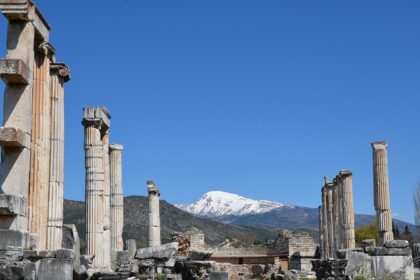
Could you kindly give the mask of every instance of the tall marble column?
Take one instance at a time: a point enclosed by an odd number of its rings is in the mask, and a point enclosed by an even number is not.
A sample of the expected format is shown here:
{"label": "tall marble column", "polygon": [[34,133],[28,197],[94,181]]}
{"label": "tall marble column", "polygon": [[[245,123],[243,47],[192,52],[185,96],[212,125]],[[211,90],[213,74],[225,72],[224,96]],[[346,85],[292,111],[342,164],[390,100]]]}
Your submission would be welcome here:
{"label": "tall marble column", "polygon": [[110,124],[110,116],[107,110],[103,107],[88,107],[84,109],[84,117],[82,122],[85,132],[85,156],[86,178],[86,196],[85,200],[86,206],[86,254],[95,256],[93,263],[94,268],[101,268],[103,269],[110,268],[110,263],[106,262],[107,258],[104,255],[106,245],[104,237],[105,224],[104,217],[105,202],[104,195],[105,183],[104,156],[103,135],[108,131]]}
{"label": "tall marble column", "polygon": [[160,205],[159,207],[160,199],[160,194],[159,189],[155,186],[154,182],[149,180],[147,183],[148,188],[149,210],[149,247],[153,247],[160,246],[161,244],[160,218]]}
{"label": "tall marble column", "polygon": [[333,218],[334,238],[334,247],[333,249],[335,253],[338,249],[340,249],[341,226],[339,222],[340,212],[340,207],[339,203],[338,203],[341,190],[340,189],[339,179],[337,176],[333,181],[332,192],[333,190]]}
{"label": "tall marble column", "polygon": [[320,250],[320,254],[322,259],[325,259],[324,248],[324,240],[323,223],[323,207],[321,206],[318,207],[319,223],[319,238]]}
{"label": "tall marble column", "polygon": [[335,258],[335,247],[334,224],[333,203],[333,186],[332,184],[328,184],[327,189],[327,214],[328,223],[327,221],[328,227],[328,233],[329,239],[328,237],[329,243],[329,257],[331,258]]}
{"label": "tall marble column", "polygon": [[342,222],[341,222],[343,230],[342,235],[342,242],[343,246],[342,249],[351,249],[355,248],[354,216],[353,194],[352,185],[352,172],[348,170],[342,170],[339,174],[342,188],[341,203],[340,207],[342,210]]}
{"label": "tall marble column", "polygon": [[118,144],[111,144],[109,148],[110,148],[110,168],[111,190],[111,251],[114,253],[118,251],[122,251],[124,248],[124,244],[122,235],[123,231],[124,221],[123,195],[122,176],[122,154],[123,146]]}
{"label": "tall marble column", "polygon": [[380,244],[382,244],[386,241],[393,240],[392,223],[392,216],[390,204],[389,185],[388,169],[387,146],[386,142],[372,142],[373,156],[374,186],[374,201],[375,209],[377,213],[377,226],[380,240]]}
{"label": "tall marble column", "polygon": [[47,250],[56,250],[61,248],[62,240],[63,215],[64,177],[64,84],[70,80],[69,70],[64,63],[50,63],[51,111],[50,164],[49,180],[48,211],[47,247]]}
{"label": "tall marble column", "polygon": [[330,240],[330,235],[328,221],[328,205],[327,201],[328,197],[328,180],[329,179],[325,178],[325,182],[322,191],[322,229],[324,242],[323,243],[323,249],[324,259],[326,259],[330,258],[330,244],[329,246]]}
{"label": "tall marble column", "polygon": [[110,195],[111,191],[110,178],[110,172],[109,149],[109,129],[103,130],[102,134],[103,156],[104,180],[104,205],[103,203],[104,208],[103,212],[104,220],[103,245],[103,252],[104,260],[105,264],[111,264],[111,208],[111,200]]}

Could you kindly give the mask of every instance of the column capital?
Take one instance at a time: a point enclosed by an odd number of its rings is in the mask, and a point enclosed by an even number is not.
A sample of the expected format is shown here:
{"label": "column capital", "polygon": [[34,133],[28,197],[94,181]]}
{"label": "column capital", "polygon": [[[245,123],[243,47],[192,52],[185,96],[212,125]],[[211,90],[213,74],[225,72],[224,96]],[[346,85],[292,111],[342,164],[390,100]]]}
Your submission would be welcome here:
{"label": "column capital", "polygon": [[109,112],[105,107],[101,106],[94,106],[90,107],[86,107],[83,109],[84,115],[82,123],[85,127],[88,126],[94,126],[104,130],[108,130],[110,127],[110,122],[111,116]]}
{"label": "column capital", "polygon": [[341,178],[346,178],[344,177],[352,176],[352,174],[353,174],[351,170],[347,170],[343,169],[342,171],[341,169],[338,176]]}
{"label": "column capital", "polygon": [[45,56],[49,57],[52,62],[55,62],[55,49],[52,45],[52,44],[46,41],[41,41],[43,42],[39,43],[35,50],[36,51],[43,54]]}
{"label": "column capital", "polygon": [[148,187],[148,193],[151,194],[156,194],[160,195],[160,191],[159,190],[156,186],[155,184],[152,180],[148,180],[147,182],[146,180],[146,183]]}
{"label": "column capital", "polygon": [[376,141],[371,143],[372,147],[374,150],[381,149],[387,149],[387,142],[385,141]]}
{"label": "column capital", "polygon": [[51,74],[55,74],[60,76],[63,80],[65,83],[69,81],[71,79],[70,72],[69,68],[63,63],[52,63],[51,62],[50,67]]}
{"label": "column capital", "polygon": [[124,149],[123,145],[119,144],[110,144],[109,147],[110,150],[113,151],[122,151]]}

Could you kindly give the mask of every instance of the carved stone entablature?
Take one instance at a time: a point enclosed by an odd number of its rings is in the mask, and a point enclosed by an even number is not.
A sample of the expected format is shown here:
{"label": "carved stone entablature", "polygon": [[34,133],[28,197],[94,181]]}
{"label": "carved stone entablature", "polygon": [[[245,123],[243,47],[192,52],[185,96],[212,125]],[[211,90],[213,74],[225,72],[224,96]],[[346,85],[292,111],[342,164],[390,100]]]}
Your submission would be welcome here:
{"label": "carved stone entablature", "polygon": [[7,84],[21,84],[26,85],[28,84],[29,74],[29,69],[25,63],[22,60],[18,59],[1,59],[0,62],[0,76],[3,81]]}
{"label": "carved stone entablature", "polygon": [[69,68],[63,63],[51,63],[50,66],[50,70],[51,74],[57,74],[62,77],[64,82],[68,82],[71,79],[70,72]]}
{"label": "carved stone entablature", "polygon": [[45,41],[48,41],[49,37],[49,32],[51,28],[49,24],[39,10],[32,1],[28,0],[0,0],[0,10],[3,14],[6,17],[10,20],[14,20],[31,21],[36,29],[36,35],[41,38]]}
{"label": "carved stone entablature", "polygon": [[122,151],[124,147],[122,146],[124,145],[118,144],[110,144],[109,149],[112,150]]}
{"label": "carved stone entablature", "polygon": [[92,107],[86,107],[83,109],[84,113],[84,115],[82,123],[84,126],[92,126],[92,125],[103,130],[105,130],[109,129],[111,116],[109,112],[105,107],[101,106],[96,106]]}
{"label": "carved stone entablature", "polygon": [[148,189],[148,193],[151,194],[155,194],[160,195],[160,191],[159,190],[156,186],[154,182],[151,180],[149,180],[145,183],[147,183]]}

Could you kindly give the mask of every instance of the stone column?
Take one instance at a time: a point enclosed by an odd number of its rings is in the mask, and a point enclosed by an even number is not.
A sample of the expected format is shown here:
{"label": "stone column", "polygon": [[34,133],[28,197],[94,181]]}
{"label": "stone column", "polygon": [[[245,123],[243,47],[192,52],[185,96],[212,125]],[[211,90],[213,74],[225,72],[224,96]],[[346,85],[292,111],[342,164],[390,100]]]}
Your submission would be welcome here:
{"label": "stone column", "polygon": [[385,241],[393,240],[392,223],[392,215],[390,205],[389,187],[388,168],[387,150],[387,146],[386,142],[372,142],[373,154],[373,160],[374,182],[374,201],[375,209],[377,213],[377,224],[379,235],[380,241],[380,245],[384,244]]}
{"label": "stone column", "polygon": [[329,254],[329,258],[335,258],[334,243],[335,245],[334,229],[334,225],[333,227],[334,222],[333,207],[333,186],[332,184],[328,184],[327,189],[327,215],[328,223],[327,221],[328,226]]}
{"label": "stone column", "polygon": [[322,215],[323,215],[322,219],[323,245],[323,255],[324,259],[328,259],[330,257],[329,252],[330,252],[329,247],[329,240],[330,236],[329,235],[328,214],[328,207],[327,203],[328,193],[328,181],[326,177],[325,179],[325,183],[322,189]]}
{"label": "stone column", "polygon": [[161,244],[160,220],[160,194],[159,189],[155,186],[154,182],[149,180],[147,183],[148,188],[149,210],[149,247],[153,247],[160,246]]}
{"label": "stone column", "polygon": [[324,240],[323,223],[324,225],[323,218],[323,206],[319,206],[318,208],[319,222],[319,234],[320,254],[322,259],[326,258],[325,257],[324,252]]}
{"label": "stone column", "polygon": [[111,189],[111,251],[114,253],[118,251],[122,251],[124,248],[124,244],[122,236],[124,223],[124,215],[122,177],[122,155],[123,145],[113,144],[110,147],[110,167]]}
{"label": "stone column", "polygon": [[341,236],[341,226],[339,221],[340,213],[340,206],[338,202],[339,200],[340,192],[341,194],[339,179],[337,176],[333,181],[332,192],[333,190],[333,218],[334,238],[334,251],[335,253],[338,249],[342,249],[340,248]]}
{"label": "stone column", "polygon": [[111,208],[111,204],[110,195],[111,191],[110,178],[110,172],[109,149],[109,129],[103,130],[102,134],[103,156],[104,180],[104,202],[103,206],[104,206],[103,214],[104,222],[103,243],[103,247],[104,253],[103,251],[104,260],[105,264],[111,264]]}
{"label": "stone column", "polygon": [[33,89],[32,124],[31,147],[31,163],[29,193],[29,229],[31,233],[37,236],[37,248],[43,251],[47,249],[48,200],[46,199],[49,195],[50,148],[51,106],[50,75],[50,63],[55,52],[54,48],[47,43],[41,43],[37,49],[35,56]]}
{"label": "stone column", "polygon": [[0,59],[0,77],[6,84],[3,103],[3,125],[0,129],[0,141],[2,157],[0,168],[0,203],[3,207],[0,216],[0,250],[19,249],[28,249],[30,245],[28,227],[29,223],[28,212],[28,199],[31,153],[32,107],[32,96],[34,73],[34,49],[36,36],[44,41],[48,39],[49,26],[34,5],[28,1],[22,1],[18,3],[8,0],[0,0],[0,11],[8,19],[7,46],[6,59]]}
{"label": "stone column", "polygon": [[342,235],[342,239],[343,245],[342,249],[351,249],[355,248],[354,216],[353,194],[352,185],[352,172],[348,170],[342,170],[339,175],[342,187],[342,193],[341,197],[342,197],[340,208],[342,209],[342,222],[341,222],[343,230]]}
{"label": "stone column", "polygon": [[64,83],[70,80],[69,70],[63,63],[50,63],[50,70],[51,109],[50,156],[49,189],[48,201],[49,203],[48,210],[47,249],[48,250],[56,250],[62,248],[63,224],[64,169]]}
{"label": "stone column", "polygon": [[85,132],[85,155],[86,177],[86,196],[85,200],[86,206],[86,254],[95,256],[93,263],[94,268],[98,268],[105,269],[110,267],[110,263],[105,263],[104,248],[106,240],[104,240],[104,225],[105,227],[104,216],[105,203],[104,196],[105,181],[104,172],[104,148],[102,140],[104,132],[108,131],[110,124],[110,116],[107,110],[103,107],[88,107],[84,109],[83,125]]}

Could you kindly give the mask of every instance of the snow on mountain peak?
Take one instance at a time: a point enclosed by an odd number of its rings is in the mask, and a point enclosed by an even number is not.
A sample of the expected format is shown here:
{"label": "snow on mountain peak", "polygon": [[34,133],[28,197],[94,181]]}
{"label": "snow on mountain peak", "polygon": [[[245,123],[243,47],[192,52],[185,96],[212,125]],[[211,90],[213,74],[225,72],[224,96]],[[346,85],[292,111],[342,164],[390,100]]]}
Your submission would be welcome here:
{"label": "snow on mountain peak", "polygon": [[275,209],[283,207],[292,207],[282,203],[263,200],[255,200],[243,197],[239,195],[220,191],[211,191],[206,193],[198,200],[191,204],[187,204],[177,205],[178,208],[196,215],[217,217],[221,216],[234,215],[240,216],[250,214],[256,214],[268,212]]}

